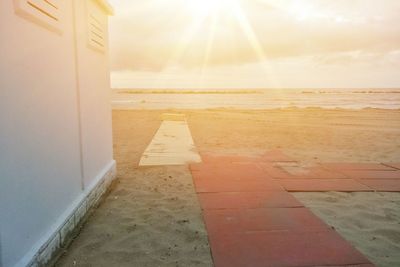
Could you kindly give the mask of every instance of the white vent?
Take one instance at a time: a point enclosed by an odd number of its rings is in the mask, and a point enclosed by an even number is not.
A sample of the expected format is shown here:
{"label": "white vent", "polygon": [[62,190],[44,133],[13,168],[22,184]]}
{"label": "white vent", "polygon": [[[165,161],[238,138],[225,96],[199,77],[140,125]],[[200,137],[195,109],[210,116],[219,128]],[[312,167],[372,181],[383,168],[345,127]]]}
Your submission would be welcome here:
{"label": "white vent", "polygon": [[93,2],[93,0],[88,0],[88,11],[87,15],[88,31],[88,41],[89,47],[101,52],[104,52],[106,48],[106,16],[96,3]]}
{"label": "white vent", "polygon": [[91,45],[98,49],[103,50],[105,49],[105,34],[104,27],[101,23],[99,19],[97,18],[92,14],[90,14],[89,19],[89,41]]}
{"label": "white vent", "polygon": [[61,27],[62,15],[64,0],[14,0],[15,8],[17,14],[31,21],[47,28],[54,31],[61,32]]}

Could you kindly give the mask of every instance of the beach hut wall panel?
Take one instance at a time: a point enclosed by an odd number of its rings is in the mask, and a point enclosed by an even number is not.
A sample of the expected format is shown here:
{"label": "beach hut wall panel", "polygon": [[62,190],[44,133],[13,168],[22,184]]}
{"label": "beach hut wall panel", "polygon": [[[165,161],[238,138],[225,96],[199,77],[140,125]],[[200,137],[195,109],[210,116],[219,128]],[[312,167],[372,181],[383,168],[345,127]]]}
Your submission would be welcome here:
{"label": "beach hut wall panel", "polygon": [[[37,256],[39,251],[49,241],[57,243],[57,239],[51,239],[90,193],[96,184],[113,165],[111,131],[111,114],[109,102],[109,80],[107,42],[107,14],[112,12],[105,1],[83,0],[70,1],[62,0],[47,1],[33,0],[6,0],[0,2],[0,167],[0,266],[24,266]],[[104,30],[104,49],[94,49],[89,42],[88,12],[89,8],[94,9],[98,17],[102,19]]]}
{"label": "beach hut wall panel", "polygon": [[91,0],[85,1],[76,1],[77,44],[79,87],[79,97],[81,105],[81,120],[83,152],[83,164],[85,168],[84,177],[84,186],[87,187],[92,183],[94,178],[104,166],[112,160],[112,144],[111,111],[111,106],[110,97],[111,97],[108,52],[108,26],[108,17],[102,6],[98,5],[97,1]]}
{"label": "beach hut wall panel", "polygon": [[78,110],[74,54],[73,44],[74,40],[72,16],[73,12],[71,5],[65,5],[63,11],[65,18],[60,33],[50,30],[40,22],[41,15],[35,13],[35,18],[23,15],[15,7],[13,1],[3,0],[0,4],[0,126],[0,203],[1,245],[3,266],[13,266],[22,261],[24,256],[31,252],[50,231],[58,219],[81,193],[80,145],[79,138]]}

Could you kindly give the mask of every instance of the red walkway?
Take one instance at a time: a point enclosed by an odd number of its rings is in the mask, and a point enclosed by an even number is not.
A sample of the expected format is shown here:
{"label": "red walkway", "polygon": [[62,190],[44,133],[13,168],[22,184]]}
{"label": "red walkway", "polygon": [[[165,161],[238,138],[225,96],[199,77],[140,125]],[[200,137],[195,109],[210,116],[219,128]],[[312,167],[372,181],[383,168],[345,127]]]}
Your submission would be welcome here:
{"label": "red walkway", "polygon": [[373,266],[366,258],[339,235],[300,203],[288,191],[387,191],[400,191],[400,175],[399,164],[347,164],[331,163],[308,169],[298,174],[292,174],[277,166],[277,162],[289,164],[295,161],[278,151],[273,151],[260,158],[254,158],[223,156],[203,156],[204,163],[190,166],[206,224],[214,261],[216,267],[257,266],[267,267],[343,266],[353,266],[368,267]]}

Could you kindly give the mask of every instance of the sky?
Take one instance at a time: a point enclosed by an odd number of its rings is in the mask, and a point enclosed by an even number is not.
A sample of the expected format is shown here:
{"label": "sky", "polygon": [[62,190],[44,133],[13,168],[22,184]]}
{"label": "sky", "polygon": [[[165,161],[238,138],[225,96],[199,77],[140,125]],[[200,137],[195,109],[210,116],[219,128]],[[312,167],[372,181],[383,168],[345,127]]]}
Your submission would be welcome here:
{"label": "sky", "polygon": [[228,88],[400,88],[400,0],[145,0],[109,0],[115,11],[115,16],[110,19],[110,47],[112,88],[203,88],[207,89]]}

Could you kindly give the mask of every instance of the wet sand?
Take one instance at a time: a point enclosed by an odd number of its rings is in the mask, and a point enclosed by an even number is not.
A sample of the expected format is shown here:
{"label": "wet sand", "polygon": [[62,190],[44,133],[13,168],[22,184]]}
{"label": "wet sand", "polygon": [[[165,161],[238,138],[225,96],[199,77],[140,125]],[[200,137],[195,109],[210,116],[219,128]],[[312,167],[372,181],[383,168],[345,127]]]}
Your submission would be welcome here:
{"label": "wet sand", "polygon": [[[185,166],[136,168],[140,157],[161,123],[160,115],[165,112],[177,112],[173,111],[114,110],[113,117],[115,159],[118,164],[118,182],[111,193],[91,217],[75,241],[57,265],[62,266],[213,266],[204,226],[189,171]],[[276,148],[306,164],[331,161],[336,162],[400,162],[400,111],[378,110],[373,109],[357,111],[309,109],[284,109],[286,110],[252,111],[217,110],[182,111],[187,117],[194,141],[200,152],[209,153],[257,155]],[[400,266],[400,224],[400,194],[372,193],[298,193],[296,196],[358,248],[378,266]]]}

